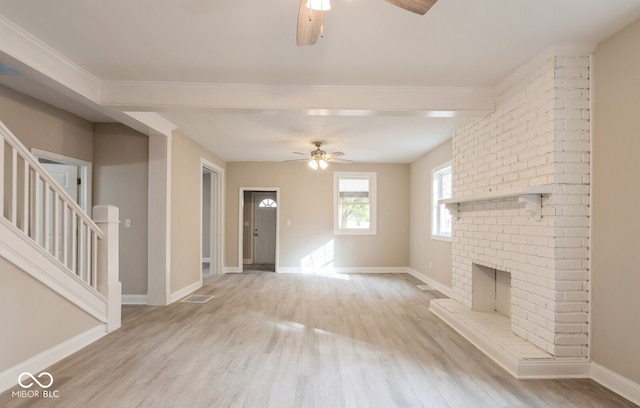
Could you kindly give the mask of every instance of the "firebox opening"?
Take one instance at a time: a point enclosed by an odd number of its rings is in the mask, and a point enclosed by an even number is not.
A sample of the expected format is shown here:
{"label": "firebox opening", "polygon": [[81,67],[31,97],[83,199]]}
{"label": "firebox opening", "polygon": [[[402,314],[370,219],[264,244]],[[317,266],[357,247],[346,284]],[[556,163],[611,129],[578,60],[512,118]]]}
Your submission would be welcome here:
{"label": "firebox opening", "polygon": [[472,310],[484,312],[496,312],[509,317],[511,316],[511,274],[508,272],[485,266],[473,263],[472,268]]}

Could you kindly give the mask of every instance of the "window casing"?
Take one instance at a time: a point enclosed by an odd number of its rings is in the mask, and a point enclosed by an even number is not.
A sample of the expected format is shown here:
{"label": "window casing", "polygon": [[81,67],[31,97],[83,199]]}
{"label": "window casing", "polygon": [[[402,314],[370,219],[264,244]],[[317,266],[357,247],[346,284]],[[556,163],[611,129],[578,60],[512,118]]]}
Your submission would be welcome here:
{"label": "window casing", "polygon": [[439,204],[438,200],[451,198],[452,192],[452,170],[451,163],[449,162],[432,170],[432,238],[437,239],[450,241],[452,234],[452,218],[449,212],[446,208],[444,204]]}
{"label": "window casing", "polygon": [[376,209],[376,187],[377,181],[375,172],[334,172],[334,234],[339,235],[376,235],[377,214]]}

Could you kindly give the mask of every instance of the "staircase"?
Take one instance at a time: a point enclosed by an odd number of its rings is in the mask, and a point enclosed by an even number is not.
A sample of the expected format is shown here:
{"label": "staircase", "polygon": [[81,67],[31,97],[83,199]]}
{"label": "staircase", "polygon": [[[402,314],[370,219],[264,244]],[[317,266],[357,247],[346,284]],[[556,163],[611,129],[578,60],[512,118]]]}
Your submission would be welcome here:
{"label": "staircase", "polygon": [[[111,206],[97,206],[93,208],[95,220],[85,213],[75,201],[47,172],[27,149],[4,124],[0,123],[0,257],[4,258],[72,303],[92,316],[104,326],[104,334],[120,328],[121,290],[118,274],[118,208]],[[17,382],[5,371],[0,374],[0,392]]]}

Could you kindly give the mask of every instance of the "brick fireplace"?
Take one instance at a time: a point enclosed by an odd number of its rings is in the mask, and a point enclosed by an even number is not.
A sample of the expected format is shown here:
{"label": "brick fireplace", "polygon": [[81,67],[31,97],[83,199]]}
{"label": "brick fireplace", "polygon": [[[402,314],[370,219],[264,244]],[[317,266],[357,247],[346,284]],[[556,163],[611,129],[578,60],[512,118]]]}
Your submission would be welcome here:
{"label": "brick fireplace", "polygon": [[[512,336],[541,352],[534,357],[550,361],[587,360],[589,350],[590,126],[590,56],[559,52],[555,48],[544,52],[512,76],[503,87],[494,113],[468,124],[453,135],[453,198],[447,205],[454,214],[452,241],[452,299],[433,303],[432,310],[441,317],[456,309],[459,314],[474,310],[480,277],[474,277],[474,269],[505,271],[510,277],[510,316],[504,316]],[[515,360],[522,359],[515,350]],[[485,333],[483,341],[492,336]],[[524,353],[531,356],[531,348]]]}

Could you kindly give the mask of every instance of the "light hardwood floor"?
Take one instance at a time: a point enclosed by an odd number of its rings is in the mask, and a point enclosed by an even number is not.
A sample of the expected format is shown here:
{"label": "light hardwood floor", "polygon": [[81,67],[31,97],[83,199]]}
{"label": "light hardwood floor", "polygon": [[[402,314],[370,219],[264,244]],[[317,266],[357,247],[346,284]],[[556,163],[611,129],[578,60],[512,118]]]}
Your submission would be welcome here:
{"label": "light hardwood floor", "polygon": [[59,398],[46,400],[11,398],[11,391],[0,395],[0,407],[194,407],[495,407],[632,407],[636,406],[590,380],[515,380],[427,310],[431,299],[442,296],[437,292],[421,291],[415,286],[421,283],[407,274],[384,274],[321,276],[265,273],[216,275],[197,293],[216,295],[206,304],[175,303],[167,307],[124,307],[122,328],[48,369],[55,379]]}

